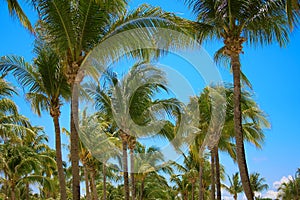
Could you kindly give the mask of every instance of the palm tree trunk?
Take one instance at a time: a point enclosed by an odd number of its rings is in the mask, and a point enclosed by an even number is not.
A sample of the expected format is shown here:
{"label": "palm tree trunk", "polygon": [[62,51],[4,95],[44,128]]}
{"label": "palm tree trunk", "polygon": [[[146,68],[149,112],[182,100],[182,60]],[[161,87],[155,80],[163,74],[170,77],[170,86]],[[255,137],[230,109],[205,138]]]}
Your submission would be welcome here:
{"label": "palm tree trunk", "polygon": [[94,200],[98,200],[98,195],[96,187],[95,176],[96,178],[96,173],[95,169],[92,169],[91,179],[92,193],[92,199]]}
{"label": "palm tree trunk", "polygon": [[16,199],[15,196],[15,185],[13,182],[11,185],[11,200],[15,200]]}
{"label": "palm tree trunk", "polygon": [[240,174],[244,192],[248,200],[252,200],[254,199],[253,194],[250,183],[248,170],[246,161],[243,137],[242,128],[242,124],[241,103],[241,93],[240,72],[241,74],[240,67],[240,58],[238,53],[232,53],[231,56],[231,66],[233,71],[234,87],[234,126],[236,145],[237,160]]}
{"label": "palm tree trunk", "polygon": [[26,200],[29,200],[30,198],[29,191],[30,187],[29,189],[29,184],[27,181],[26,186]]}
{"label": "palm tree trunk", "polygon": [[103,172],[103,200],[106,200],[106,163],[105,162],[101,163],[103,164],[103,170],[102,168]]}
{"label": "palm tree trunk", "polygon": [[220,166],[219,157],[218,146],[216,145],[214,150],[215,156],[215,157],[216,173],[215,171],[216,175],[216,186],[217,196],[217,200],[221,200],[221,188],[220,173]]}
{"label": "palm tree trunk", "polygon": [[122,141],[123,160],[123,170],[124,186],[125,200],[129,200],[130,197],[129,192],[129,185],[128,168],[128,163],[127,146],[127,137],[126,133],[121,133]]}
{"label": "palm tree trunk", "polygon": [[86,193],[86,198],[87,200],[91,200],[91,196],[90,191],[89,182],[88,171],[86,167],[87,166],[83,166],[84,172],[85,181]]}
{"label": "palm tree trunk", "polygon": [[200,160],[199,167],[199,191],[198,200],[202,200],[204,199],[203,196],[203,183],[202,185],[203,174],[202,163]]}
{"label": "palm tree trunk", "polygon": [[192,186],[192,195],[191,200],[194,200],[194,197],[195,193],[194,195],[195,191],[195,183],[193,181]]}
{"label": "palm tree trunk", "polygon": [[211,149],[211,200],[215,200],[215,156],[214,149]]}
{"label": "palm tree trunk", "polygon": [[145,180],[143,178],[141,181],[141,189],[140,196],[140,200],[143,200],[143,196],[144,184]]}
{"label": "palm tree trunk", "polygon": [[71,101],[71,117],[70,121],[71,133],[70,139],[71,137],[71,154],[72,174],[72,184],[73,196],[73,200],[80,200],[80,185],[79,164],[79,138],[77,129],[78,125],[78,110],[79,108],[78,83],[71,83],[72,98]]}
{"label": "palm tree trunk", "polygon": [[131,182],[132,196],[132,200],[135,200],[136,194],[136,189],[134,173],[134,155],[133,148],[130,148],[130,164],[131,172],[130,177],[131,175]]}
{"label": "palm tree trunk", "polygon": [[58,171],[58,175],[60,191],[60,196],[61,200],[65,200],[67,199],[66,186],[65,177],[64,173],[62,156],[61,143],[61,134],[59,120],[59,112],[55,114],[57,115],[53,115],[53,120],[55,131],[55,139],[56,157],[56,162]]}
{"label": "palm tree trunk", "polygon": [[237,194],[234,195],[234,200],[237,200]]}

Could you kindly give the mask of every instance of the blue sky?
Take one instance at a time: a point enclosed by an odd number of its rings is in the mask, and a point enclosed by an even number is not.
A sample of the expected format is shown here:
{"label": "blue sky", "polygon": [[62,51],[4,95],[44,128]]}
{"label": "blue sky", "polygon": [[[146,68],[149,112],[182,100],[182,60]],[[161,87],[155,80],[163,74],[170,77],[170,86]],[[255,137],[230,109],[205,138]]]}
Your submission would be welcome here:
{"label": "blue sky", "polygon": [[[300,34],[300,30],[296,30],[291,34],[290,41],[286,48],[281,48],[276,44],[263,47],[245,47],[245,53],[242,57],[242,69],[252,83],[256,101],[267,114],[272,126],[270,130],[265,131],[266,137],[266,141],[262,150],[257,150],[251,145],[246,145],[247,160],[250,172],[256,171],[262,174],[266,179],[271,188],[273,183],[280,180],[284,176],[293,175],[296,169],[300,167],[300,161],[299,157],[300,153],[299,143],[300,139],[300,119],[299,115],[300,111],[300,65],[299,60]],[[32,43],[34,38],[15,20],[9,17],[4,1],[0,1],[0,6],[1,10],[0,15],[1,34],[0,41],[0,55],[23,55],[29,62],[32,58]],[[39,118],[30,111],[30,106],[25,102],[21,93],[20,97],[15,99],[18,104],[22,114],[33,120],[33,123],[45,126],[50,139],[50,145],[54,146],[52,123],[51,118],[45,113],[42,118]],[[174,12],[181,16],[192,18],[191,14],[181,1],[171,0],[158,1],[152,0],[145,1],[139,0],[132,0],[129,8],[133,8],[145,2],[150,4],[160,6],[165,10]],[[228,174],[234,173],[238,169],[228,157],[222,155],[221,161],[225,166]],[[204,45],[204,49],[211,55],[222,45],[218,42],[211,42]],[[224,81],[231,82],[232,78],[227,69],[218,67]],[[68,109],[64,109],[61,118],[62,126],[68,127],[69,122],[68,113]],[[172,63],[172,59],[165,58],[161,63],[171,66],[177,63]],[[32,9],[28,8],[26,10],[29,16],[32,20],[36,19]]]}

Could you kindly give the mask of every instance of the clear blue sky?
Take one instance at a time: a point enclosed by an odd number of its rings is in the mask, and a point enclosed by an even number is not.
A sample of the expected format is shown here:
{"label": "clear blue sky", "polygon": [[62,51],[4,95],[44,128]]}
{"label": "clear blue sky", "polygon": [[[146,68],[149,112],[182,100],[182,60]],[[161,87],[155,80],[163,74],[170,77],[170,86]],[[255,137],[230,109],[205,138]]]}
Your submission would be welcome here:
{"label": "clear blue sky", "polygon": [[[300,136],[300,130],[299,126],[300,122],[300,83],[299,85],[300,75],[299,51],[300,43],[300,30],[295,30],[291,35],[290,44],[285,48],[281,48],[276,44],[270,46],[253,48],[245,47],[245,53],[242,57],[242,67],[244,72],[252,83],[256,99],[261,109],[266,112],[272,125],[271,129],[265,131],[266,137],[266,141],[263,150],[257,150],[251,145],[246,145],[247,158],[250,172],[258,171],[264,176],[271,187],[273,182],[280,180],[284,176],[293,175],[296,169],[300,167],[300,150],[299,146]],[[1,10],[0,15],[1,34],[0,41],[0,55],[23,55],[29,62],[32,58],[32,43],[34,38],[15,20],[9,17],[5,3],[1,0],[0,5]],[[139,0],[132,0],[130,7],[133,8],[142,3],[148,3],[154,5],[160,6],[165,10],[174,12],[185,17],[191,18],[192,16],[188,10],[181,1],[171,0],[158,1],[152,0],[145,1]],[[54,147],[52,121],[48,114],[44,114],[42,118],[38,118],[31,112],[28,104],[21,98],[15,98],[18,104],[22,114],[33,120],[33,123],[45,126],[50,139],[50,145]],[[237,167],[226,156],[222,156],[221,161],[225,166],[228,174],[237,171]],[[210,55],[221,46],[219,42],[214,42],[205,44],[205,48]],[[62,115],[62,126],[68,127],[68,109],[65,109]],[[231,76],[226,69],[219,68],[224,80],[231,82]],[[36,19],[32,9],[27,8],[26,12],[32,20]],[[173,63],[167,63],[169,66]]]}

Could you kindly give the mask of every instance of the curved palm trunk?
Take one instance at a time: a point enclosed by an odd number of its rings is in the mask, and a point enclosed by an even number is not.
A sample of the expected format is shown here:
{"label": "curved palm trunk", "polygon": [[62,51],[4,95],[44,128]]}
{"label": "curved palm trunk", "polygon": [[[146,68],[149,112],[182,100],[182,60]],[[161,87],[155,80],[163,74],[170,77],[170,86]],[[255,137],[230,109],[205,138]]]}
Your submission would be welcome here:
{"label": "curved palm trunk", "polygon": [[250,183],[248,170],[246,161],[244,145],[243,139],[242,126],[241,102],[241,93],[240,72],[241,74],[240,67],[240,58],[238,53],[232,53],[230,57],[231,57],[231,66],[233,71],[234,87],[234,124],[235,136],[236,144],[237,160],[240,174],[243,187],[245,194],[248,200],[252,200],[254,199],[253,194]]}
{"label": "curved palm trunk", "polygon": [[66,186],[65,177],[64,173],[62,156],[61,143],[61,136],[59,120],[59,115],[58,113],[52,117],[53,119],[54,126],[55,130],[55,140],[56,156],[56,160],[58,172],[59,185],[60,189],[60,196],[61,200],[65,200],[67,199]]}
{"label": "curved palm trunk", "polygon": [[125,133],[121,133],[122,143],[123,159],[123,170],[124,186],[124,190],[125,200],[129,200],[130,197],[129,192],[129,185],[128,168],[128,163],[127,146],[127,134]]}
{"label": "curved palm trunk", "polygon": [[211,200],[215,200],[215,153],[213,148],[211,151]]}
{"label": "curved palm trunk", "polygon": [[78,112],[79,104],[78,87],[78,83],[71,83],[72,98],[71,101],[71,117],[70,121],[71,133],[70,139],[71,137],[71,154],[72,174],[72,182],[73,200],[80,200],[80,185],[79,164],[79,137],[77,129],[78,121]]}
{"label": "curved palm trunk", "polygon": [[89,182],[88,171],[86,167],[87,166],[83,166],[84,172],[85,183],[86,191],[86,198],[87,200],[91,200],[91,196],[90,191]]}
{"label": "curved palm trunk", "polygon": [[221,188],[220,173],[220,166],[219,157],[218,146],[215,146],[214,153],[215,153],[215,157],[216,173],[216,188],[217,196],[217,200],[221,200]]}
{"label": "curved palm trunk", "polygon": [[202,163],[200,160],[199,169],[199,191],[198,200],[202,200],[204,199],[203,196],[203,183],[202,185],[203,174]]}
{"label": "curved palm trunk", "polygon": [[105,162],[101,163],[103,164],[102,168],[103,167],[102,171],[103,173],[103,200],[106,200],[106,163]]}

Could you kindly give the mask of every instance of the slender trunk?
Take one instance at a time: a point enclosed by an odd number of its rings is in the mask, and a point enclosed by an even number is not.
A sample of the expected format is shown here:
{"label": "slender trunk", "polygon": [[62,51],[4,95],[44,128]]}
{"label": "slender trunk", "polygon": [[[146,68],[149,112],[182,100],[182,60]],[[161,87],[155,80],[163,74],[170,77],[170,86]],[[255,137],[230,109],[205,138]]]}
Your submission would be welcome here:
{"label": "slender trunk", "polygon": [[130,161],[131,175],[130,173],[131,178],[131,182],[132,196],[132,200],[135,200],[136,194],[135,182],[134,171],[134,155],[133,148],[131,148],[130,151]]}
{"label": "slender trunk", "polygon": [[234,195],[234,200],[237,200],[237,194]]}
{"label": "slender trunk", "polygon": [[107,163],[103,162],[103,170],[102,168],[103,172],[103,200],[106,200],[106,164]]}
{"label": "slender trunk", "polygon": [[218,146],[215,146],[214,153],[215,153],[215,157],[216,173],[215,171],[216,175],[216,188],[217,196],[217,200],[221,200],[221,187],[220,172],[220,166],[219,157]]}
{"label": "slender trunk", "polygon": [[67,199],[66,186],[65,177],[64,173],[62,156],[61,141],[61,134],[59,120],[59,113],[56,113],[56,115],[53,115],[53,120],[55,131],[55,139],[56,157],[56,162],[57,166],[59,183],[60,193],[60,198],[61,200],[65,200]]}
{"label": "slender trunk", "polygon": [[125,200],[129,200],[130,197],[129,192],[129,185],[128,168],[128,163],[127,146],[127,141],[123,139],[122,140],[123,156],[123,172],[124,184]]}
{"label": "slender trunk", "polygon": [[204,199],[203,196],[203,183],[202,185],[203,174],[202,163],[200,160],[199,167],[199,191],[198,200],[202,200]]}
{"label": "slender trunk", "polygon": [[143,200],[143,195],[144,185],[144,181],[146,180],[142,179],[141,182],[141,189],[140,196],[140,200]]}
{"label": "slender trunk", "polygon": [[96,173],[95,169],[92,169],[91,179],[92,193],[92,199],[94,200],[98,200],[98,195],[96,187],[95,176],[96,178]]}
{"label": "slender trunk", "polygon": [[242,124],[241,103],[241,93],[240,72],[241,74],[240,67],[240,61],[239,54],[234,52],[231,56],[231,66],[233,71],[234,85],[234,126],[236,145],[237,160],[240,174],[244,192],[248,200],[252,200],[254,199],[253,194],[250,183],[248,170],[246,161],[242,129]]}
{"label": "slender trunk", "polygon": [[13,182],[11,185],[11,200],[15,200],[16,199],[15,194],[15,185]]}
{"label": "slender trunk", "polygon": [[29,200],[30,198],[30,194],[29,193],[30,191],[29,184],[27,181],[26,186],[26,200]]}
{"label": "slender trunk", "polygon": [[70,124],[71,130],[71,154],[72,174],[72,184],[73,196],[73,200],[80,200],[80,185],[79,164],[79,139],[77,127],[78,127],[78,110],[79,108],[78,83],[74,83],[72,84],[71,85],[72,92],[71,107],[71,120]]}
{"label": "slender trunk", "polygon": [[211,151],[211,200],[215,200],[215,156],[213,148]]}
{"label": "slender trunk", "polygon": [[86,193],[86,198],[87,200],[91,200],[91,196],[90,191],[89,182],[88,171],[85,165],[83,166],[84,172],[85,181]]}
{"label": "slender trunk", "polygon": [[195,191],[194,193],[195,189],[195,184],[196,183],[192,182],[192,189],[191,193],[192,191],[192,195],[191,199],[194,200],[194,195]]}

